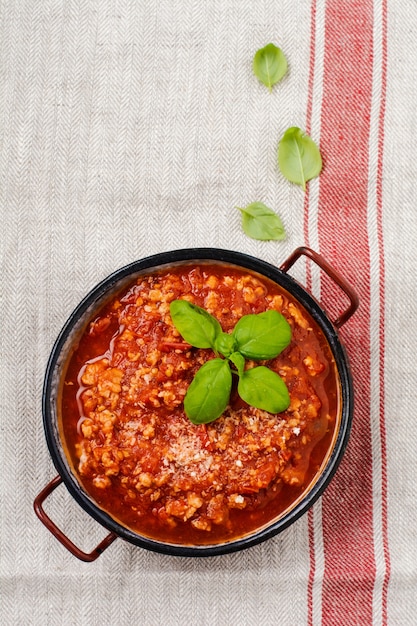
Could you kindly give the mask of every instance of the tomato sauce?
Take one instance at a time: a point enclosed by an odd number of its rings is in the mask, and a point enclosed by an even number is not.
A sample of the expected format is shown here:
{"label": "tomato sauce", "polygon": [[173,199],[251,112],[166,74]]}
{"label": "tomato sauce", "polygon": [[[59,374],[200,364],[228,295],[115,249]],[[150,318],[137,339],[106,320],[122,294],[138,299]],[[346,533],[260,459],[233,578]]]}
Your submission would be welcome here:
{"label": "tomato sauce", "polygon": [[[203,263],[196,265],[184,265],[143,276],[108,303],[88,325],[68,363],[62,394],[61,425],[65,442],[74,470],[83,486],[100,507],[122,524],[141,534],[163,542],[191,545],[203,545],[227,541],[250,533],[282,514],[297,501],[313,482],[333,445],[340,415],[340,386],[333,357],[322,331],[303,307],[286,291],[269,279],[241,268],[213,263]],[[170,301],[182,298],[204,308],[219,320],[223,330],[230,333],[242,315],[275,309],[285,316],[292,328],[292,342],[277,358],[261,362],[277,372],[286,381],[292,403],[284,413],[273,414],[248,406],[232,391],[230,404],[220,418],[208,424],[193,425],[184,414],[183,400],[189,385],[200,366],[215,355],[211,350],[192,348],[184,342],[172,323],[169,311]],[[246,367],[257,365],[248,361]]]}

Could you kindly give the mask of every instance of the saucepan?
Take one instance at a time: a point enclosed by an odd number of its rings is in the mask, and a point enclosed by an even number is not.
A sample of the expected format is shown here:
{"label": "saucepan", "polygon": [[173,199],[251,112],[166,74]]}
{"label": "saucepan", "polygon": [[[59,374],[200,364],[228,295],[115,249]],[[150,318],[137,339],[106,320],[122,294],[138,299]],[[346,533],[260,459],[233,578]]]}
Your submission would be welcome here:
{"label": "saucepan", "polygon": [[[214,248],[194,248],[170,251],[143,258],[116,271],[91,290],[69,317],[52,348],[45,375],[42,405],[44,432],[51,457],[58,475],[43,488],[34,501],[35,512],[46,527],[73,555],[84,561],[93,561],[118,538],[142,548],[174,556],[213,556],[239,551],[271,538],[286,529],[303,515],[321,495],[336,472],[347,446],[353,417],[353,382],[347,354],[339,335],[339,330],[358,308],[358,298],[353,288],[322,256],[309,248],[299,247],[284,262],[276,266],[244,253]],[[79,345],[82,335],[114,296],[124,292],[141,277],[192,264],[205,267],[211,264],[245,271],[281,288],[297,305],[311,325],[315,325],[323,336],[335,370],[336,390],[334,427],[328,442],[328,449],[321,457],[313,477],[285,508],[254,528],[235,534],[229,538],[206,539],[201,543],[190,541],[180,537],[176,540],[154,537],[121,520],[118,514],[114,514],[109,504],[105,507],[88,489],[80,476],[68,447],[63,426],[63,387],[70,360]],[[80,506],[110,533],[90,552],[85,552],[73,543],[44,510],[44,502],[57,487],[62,483]],[[303,286],[288,273],[290,269],[301,256],[316,265],[325,276],[330,286],[336,288],[333,303],[344,293],[340,314],[332,320],[321,305]],[[242,496],[236,496],[235,503],[244,502]],[[273,503],[268,501],[264,506],[273,510]],[[145,486],[148,479],[146,474],[142,481]]]}

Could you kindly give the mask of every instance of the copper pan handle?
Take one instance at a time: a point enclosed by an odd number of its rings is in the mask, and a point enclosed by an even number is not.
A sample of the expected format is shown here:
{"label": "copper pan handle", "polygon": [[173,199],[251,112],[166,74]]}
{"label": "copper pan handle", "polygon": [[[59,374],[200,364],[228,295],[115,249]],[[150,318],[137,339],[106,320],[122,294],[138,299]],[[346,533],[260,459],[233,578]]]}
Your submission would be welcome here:
{"label": "copper pan handle", "polygon": [[105,537],[90,553],[86,553],[75,545],[56,525],[49,517],[44,510],[42,505],[46,499],[62,482],[62,477],[58,475],[48,483],[44,489],[37,496],[34,501],[34,509],[36,514],[40,520],[46,527],[65,548],[76,557],[81,560],[87,562],[91,562],[97,559],[103,552],[119,535],[112,532]]}
{"label": "copper pan handle", "polygon": [[319,266],[338,286],[348,297],[350,304],[343,313],[342,312],[333,323],[336,328],[340,328],[352,316],[359,306],[359,298],[355,291],[343,277],[318,253],[307,247],[299,247],[281,264],[280,269],[286,273],[301,256],[306,256]]}

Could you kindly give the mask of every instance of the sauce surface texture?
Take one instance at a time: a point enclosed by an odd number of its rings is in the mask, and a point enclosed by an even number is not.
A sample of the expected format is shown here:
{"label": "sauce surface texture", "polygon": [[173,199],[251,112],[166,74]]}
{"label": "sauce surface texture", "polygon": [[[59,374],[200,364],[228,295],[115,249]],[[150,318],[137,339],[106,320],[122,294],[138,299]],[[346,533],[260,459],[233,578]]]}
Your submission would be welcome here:
{"label": "sauce surface texture", "polygon": [[[333,357],[322,331],[299,303],[275,283],[241,268],[205,263],[198,265],[185,265],[143,276],[104,307],[86,329],[68,365],[62,395],[61,419],[65,442],[74,467],[85,489],[103,509],[119,522],[137,532],[157,540],[189,545],[200,545],[226,541],[249,533],[281,514],[304,493],[318,472],[332,445],[339,413],[339,383]],[[203,363],[215,356],[211,350],[192,348],[185,344],[173,325],[169,311],[170,301],[183,298],[205,309],[218,319],[224,332],[231,332],[242,315],[275,309],[285,316],[292,328],[292,343],[275,359],[260,362],[277,372],[286,381],[292,403],[284,413],[273,414],[248,406],[232,391],[230,405],[219,419],[209,424],[193,425],[183,413],[183,400],[190,382]]]}

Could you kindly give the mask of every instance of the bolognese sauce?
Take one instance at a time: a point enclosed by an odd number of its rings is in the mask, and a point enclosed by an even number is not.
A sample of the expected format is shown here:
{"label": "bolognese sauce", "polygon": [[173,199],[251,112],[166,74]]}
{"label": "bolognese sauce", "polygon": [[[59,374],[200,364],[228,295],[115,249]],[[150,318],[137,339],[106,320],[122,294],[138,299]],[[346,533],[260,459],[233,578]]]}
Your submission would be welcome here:
{"label": "bolognese sauce", "polygon": [[[105,306],[89,324],[69,362],[62,394],[61,419],[65,442],[75,470],[83,486],[101,508],[128,528],[159,541],[197,545],[226,541],[249,533],[285,512],[309,488],[332,446],[339,412],[339,381],[332,354],[322,331],[298,301],[273,281],[242,268],[212,263],[184,265],[142,276]],[[170,303],[176,299],[184,299],[205,309],[219,320],[224,332],[230,332],[243,315],[274,309],[284,315],[292,329],[291,343],[278,357],[261,363],[278,373],[288,386],[291,402],[286,412],[274,414],[249,406],[232,390],[230,404],[220,418],[208,424],[193,425],[184,413],[183,402],[188,387],[201,365],[215,356],[211,350],[194,348],[185,343],[173,324],[170,314]],[[252,367],[256,364],[248,360],[245,367]]]}

